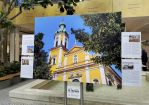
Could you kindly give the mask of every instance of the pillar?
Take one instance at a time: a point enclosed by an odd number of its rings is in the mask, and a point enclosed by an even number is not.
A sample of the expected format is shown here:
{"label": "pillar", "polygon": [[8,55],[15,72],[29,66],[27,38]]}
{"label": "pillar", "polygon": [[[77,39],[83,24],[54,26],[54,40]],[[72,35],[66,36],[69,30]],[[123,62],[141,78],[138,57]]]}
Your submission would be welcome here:
{"label": "pillar", "polygon": [[13,62],[15,59],[15,35],[13,31],[11,34],[10,32],[10,62]]}
{"label": "pillar", "polygon": [[17,27],[15,30],[15,59],[13,60],[18,61],[20,60],[20,40],[19,29]]}
{"label": "pillar", "polygon": [[[88,66],[86,68],[85,66],[86,78],[86,82],[88,83],[92,82],[90,80],[90,70]],[[89,57],[89,53],[87,52],[85,52],[86,56],[85,54],[85,62],[86,64],[90,61],[87,60],[91,59]]]}

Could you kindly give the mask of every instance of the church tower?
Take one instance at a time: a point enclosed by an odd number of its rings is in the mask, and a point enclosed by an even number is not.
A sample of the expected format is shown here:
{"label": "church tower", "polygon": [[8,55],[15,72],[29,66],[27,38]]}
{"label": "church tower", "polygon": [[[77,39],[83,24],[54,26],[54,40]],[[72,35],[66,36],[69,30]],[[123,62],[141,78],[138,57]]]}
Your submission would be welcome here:
{"label": "church tower", "polygon": [[68,45],[68,33],[66,31],[66,26],[62,21],[59,26],[59,27],[58,31],[55,32],[55,36],[54,40],[55,38],[54,43],[54,47],[58,47],[61,46],[67,49]]}
{"label": "church tower", "polygon": [[59,28],[55,33],[54,40],[54,44],[53,48],[50,49],[51,67],[52,65],[51,70],[52,72],[56,71],[56,68],[63,66],[64,56],[64,54],[68,51],[67,47],[68,49],[68,41],[69,37],[67,32],[66,31],[66,26],[62,21],[59,26]]}

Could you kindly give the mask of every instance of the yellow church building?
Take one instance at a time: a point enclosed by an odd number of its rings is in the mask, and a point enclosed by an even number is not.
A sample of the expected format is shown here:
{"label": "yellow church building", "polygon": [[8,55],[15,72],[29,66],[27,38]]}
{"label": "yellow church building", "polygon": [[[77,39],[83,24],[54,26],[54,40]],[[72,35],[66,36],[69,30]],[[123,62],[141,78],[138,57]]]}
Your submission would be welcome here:
{"label": "yellow church building", "polygon": [[50,69],[52,73],[54,81],[55,80],[65,81],[80,82],[93,83],[106,84],[105,74],[103,66],[99,64],[95,64],[91,59],[94,55],[89,54],[89,53],[84,50],[84,47],[75,45],[69,50],[67,49],[69,44],[68,45],[69,36],[66,30],[66,25],[63,23],[62,22],[59,26],[58,32],[57,30],[54,37],[54,47],[50,49],[50,54],[49,54],[51,58],[51,67]]}

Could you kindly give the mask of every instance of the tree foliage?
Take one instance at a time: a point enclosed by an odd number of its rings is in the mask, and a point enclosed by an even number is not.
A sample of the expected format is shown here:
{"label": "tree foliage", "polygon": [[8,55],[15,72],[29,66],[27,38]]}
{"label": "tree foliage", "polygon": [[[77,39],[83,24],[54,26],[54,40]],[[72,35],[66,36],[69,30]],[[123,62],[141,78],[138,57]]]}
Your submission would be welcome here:
{"label": "tree foliage", "polygon": [[35,37],[35,45],[34,50],[35,48],[34,53],[34,78],[39,79],[49,79],[51,77],[50,74],[50,64],[49,66],[50,61],[48,64],[47,60],[48,56],[47,52],[44,52],[46,51],[42,49],[44,46],[44,44],[42,40],[44,35],[43,33],[38,33]]}
{"label": "tree foliage", "polygon": [[[69,15],[73,15],[75,11],[74,6],[77,6],[77,2],[80,2],[77,0],[21,0],[22,2],[18,4],[18,0],[9,0],[11,1],[5,0],[0,0],[0,2],[2,6],[2,10],[0,10],[0,25],[1,27],[5,26],[9,26],[11,22],[11,20],[15,19],[15,18],[21,14],[23,9],[27,10],[34,9],[35,6],[39,6],[37,5],[44,7],[42,8],[46,8],[50,5],[51,6],[53,6],[55,2],[56,4],[57,2],[58,8],[61,13],[66,11],[66,14]],[[10,17],[11,12],[16,8],[14,7],[19,7],[19,12]]]}
{"label": "tree foliage", "polygon": [[87,51],[92,51],[96,53],[97,55],[92,60],[97,63],[100,63],[105,65],[109,65],[114,64],[120,69],[121,65],[121,32],[123,29],[121,25],[121,13],[119,12],[117,13],[113,13],[89,15],[83,15],[81,16],[84,21],[85,26],[89,26],[92,31],[92,33],[90,34],[84,31],[86,30],[82,29],[73,30],[75,29],[70,30],[72,31],[78,41],[82,43]]}

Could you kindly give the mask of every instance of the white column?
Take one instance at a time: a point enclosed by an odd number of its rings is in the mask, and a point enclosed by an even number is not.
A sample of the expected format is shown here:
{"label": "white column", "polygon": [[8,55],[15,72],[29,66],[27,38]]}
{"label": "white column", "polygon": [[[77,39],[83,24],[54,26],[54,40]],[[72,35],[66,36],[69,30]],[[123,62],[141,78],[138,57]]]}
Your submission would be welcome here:
{"label": "white column", "polygon": [[58,35],[58,46],[62,45],[61,44],[61,35]]}
{"label": "white column", "polygon": [[15,34],[15,61],[19,61],[20,53],[20,40],[19,31],[20,30],[16,29]]}
{"label": "white column", "polygon": [[89,67],[87,67],[85,68],[86,74],[86,82],[88,83],[92,82],[90,80],[90,74]]}
{"label": "white column", "polygon": [[65,45],[65,35],[63,36],[63,40],[62,44]]}
{"label": "white column", "polygon": [[[85,69],[86,75],[86,82],[88,83],[92,82],[90,80],[90,71],[88,65]],[[85,61],[86,65],[89,61],[87,60],[91,59],[89,57],[89,53],[87,52],[85,52]]]}
{"label": "white column", "polygon": [[62,47],[60,47],[59,52],[58,63],[58,67],[60,67],[62,62]]}
{"label": "white column", "polygon": [[10,38],[10,62],[13,62],[15,59],[15,34],[13,33],[11,33]]}
{"label": "white column", "polygon": [[104,67],[103,65],[99,65],[99,67],[101,75],[102,84],[106,84],[106,80]]}

